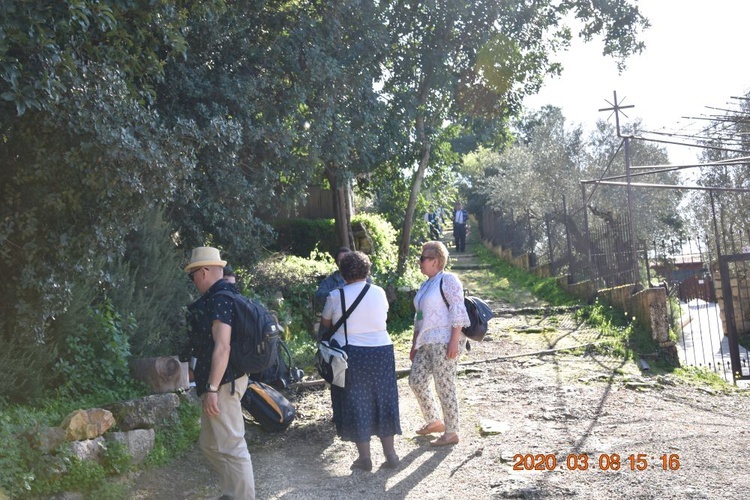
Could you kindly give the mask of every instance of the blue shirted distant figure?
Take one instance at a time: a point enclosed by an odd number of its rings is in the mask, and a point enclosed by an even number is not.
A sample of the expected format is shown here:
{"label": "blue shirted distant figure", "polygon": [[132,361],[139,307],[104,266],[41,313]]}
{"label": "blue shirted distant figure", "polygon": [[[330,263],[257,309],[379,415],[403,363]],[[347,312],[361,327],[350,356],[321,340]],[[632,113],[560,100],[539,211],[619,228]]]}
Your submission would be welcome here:
{"label": "blue shirted distant figure", "polygon": [[[338,269],[323,279],[315,293],[315,303],[318,311],[322,310],[323,307],[330,292],[336,289],[343,287],[346,283],[341,274],[339,269]],[[351,252],[351,249],[347,247],[340,247],[334,255],[334,260],[340,269],[340,261],[344,254]],[[372,283],[372,279],[368,275],[367,282]]]}
{"label": "blue shirted distant figure", "polygon": [[[330,292],[335,289],[343,287],[346,283],[341,274],[339,269],[338,269],[323,279],[315,293],[315,303],[318,310],[322,309]],[[338,268],[340,265],[340,260],[343,255],[351,251],[348,247],[340,247],[334,255],[334,260]]]}
{"label": "blue shirted distant figure", "polygon": [[464,252],[465,250],[468,218],[468,212],[463,207],[462,202],[456,202],[453,217],[453,227],[455,246],[457,252]]}

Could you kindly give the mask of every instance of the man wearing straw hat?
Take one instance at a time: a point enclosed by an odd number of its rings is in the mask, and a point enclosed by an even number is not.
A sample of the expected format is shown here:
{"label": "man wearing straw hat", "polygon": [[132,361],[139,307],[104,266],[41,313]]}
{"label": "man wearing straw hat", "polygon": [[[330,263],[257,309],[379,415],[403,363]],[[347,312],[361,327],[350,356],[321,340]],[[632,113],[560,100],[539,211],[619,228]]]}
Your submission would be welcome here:
{"label": "man wearing straw hat", "polygon": [[215,295],[219,290],[230,290],[236,294],[235,286],[223,279],[223,270],[227,262],[221,259],[219,250],[211,247],[198,247],[192,250],[191,259],[185,270],[202,296],[188,307],[188,321],[191,353],[196,359],[194,374],[197,392],[201,399],[202,406],[201,427],[199,442],[200,447],[219,475],[223,498],[255,499],[254,477],[251,459],[244,436],[245,426],[240,402],[248,383],[247,374],[235,379],[228,368],[233,315],[233,300],[225,295]]}

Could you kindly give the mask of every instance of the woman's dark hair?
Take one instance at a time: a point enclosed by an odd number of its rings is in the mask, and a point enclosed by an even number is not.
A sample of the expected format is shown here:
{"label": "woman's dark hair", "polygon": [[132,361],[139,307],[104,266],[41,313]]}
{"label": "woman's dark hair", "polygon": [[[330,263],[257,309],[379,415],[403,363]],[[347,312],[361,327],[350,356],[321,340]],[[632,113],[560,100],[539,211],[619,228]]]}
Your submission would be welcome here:
{"label": "woman's dark hair", "polygon": [[369,257],[365,254],[359,251],[351,251],[342,256],[339,266],[341,274],[345,281],[350,282],[364,279],[368,277],[370,272],[371,264]]}

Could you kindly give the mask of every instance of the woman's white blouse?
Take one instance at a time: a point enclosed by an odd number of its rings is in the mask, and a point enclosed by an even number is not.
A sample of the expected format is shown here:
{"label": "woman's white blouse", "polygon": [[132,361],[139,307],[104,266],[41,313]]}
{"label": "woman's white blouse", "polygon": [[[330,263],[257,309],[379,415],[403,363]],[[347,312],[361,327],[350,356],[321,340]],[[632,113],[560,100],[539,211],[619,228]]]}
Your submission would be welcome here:
{"label": "woman's white blouse", "polygon": [[[458,326],[470,326],[470,321],[464,305],[464,296],[462,284],[456,276],[450,273],[442,271],[423,282],[414,299],[414,305],[417,312],[415,316],[415,330],[418,334],[415,345],[416,349],[426,344],[449,344],[452,328]],[[442,291],[450,307],[446,306],[440,291],[440,282],[442,278]]]}
{"label": "woman's white blouse", "polygon": [[[385,292],[381,287],[372,284],[358,306],[351,314],[346,321],[346,328],[348,343],[355,346],[373,347],[393,344],[388,334],[386,324],[389,306]],[[322,314],[322,318],[331,320],[334,325],[342,316],[340,294],[339,289],[335,289],[328,295]],[[347,310],[365,286],[366,282],[356,282],[343,286]],[[343,324],[331,338],[342,346],[346,344]]]}

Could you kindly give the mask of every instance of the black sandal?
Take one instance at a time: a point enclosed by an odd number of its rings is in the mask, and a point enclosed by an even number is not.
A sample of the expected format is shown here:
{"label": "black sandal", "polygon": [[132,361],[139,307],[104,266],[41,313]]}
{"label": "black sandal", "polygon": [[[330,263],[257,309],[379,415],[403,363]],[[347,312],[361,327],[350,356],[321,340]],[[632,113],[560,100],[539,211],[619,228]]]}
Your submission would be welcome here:
{"label": "black sandal", "polygon": [[356,469],[366,471],[368,472],[372,470],[372,463],[371,459],[367,458],[359,458],[353,462],[350,468],[352,470]]}
{"label": "black sandal", "polygon": [[398,465],[400,461],[400,459],[397,454],[393,453],[393,454],[385,454],[386,462],[383,463],[381,467],[384,468],[391,469],[395,469]]}

